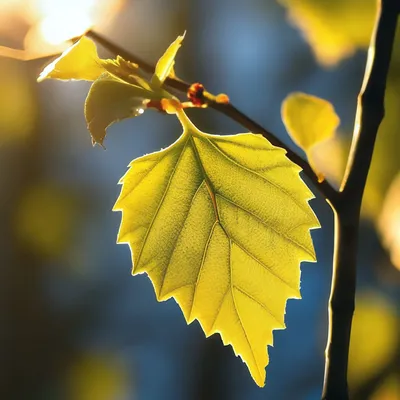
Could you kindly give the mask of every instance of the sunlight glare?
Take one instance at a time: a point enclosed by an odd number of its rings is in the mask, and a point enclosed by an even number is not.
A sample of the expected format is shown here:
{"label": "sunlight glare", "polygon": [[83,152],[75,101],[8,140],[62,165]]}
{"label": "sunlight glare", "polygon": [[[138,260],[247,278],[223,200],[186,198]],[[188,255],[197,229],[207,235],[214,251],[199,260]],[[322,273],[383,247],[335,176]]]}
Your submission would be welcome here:
{"label": "sunlight glare", "polygon": [[92,23],[90,16],[82,13],[70,19],[60,15],[46,17],[40,24],[40,31],[45,41],[51,44],[56,45],[61,43],[70,38],[83,34],[88,29],[89,29]]}
{"label": "sunlight glare", "polygon": [[93,0],[61,0],[57,1],[43,0],[38,0],[38,8],[42,17],[40,23],[40,32],[46,42],[54,45],[59,44],[72,37],[80,35],[90,28],[94,21],[94,8],[97,3]]}

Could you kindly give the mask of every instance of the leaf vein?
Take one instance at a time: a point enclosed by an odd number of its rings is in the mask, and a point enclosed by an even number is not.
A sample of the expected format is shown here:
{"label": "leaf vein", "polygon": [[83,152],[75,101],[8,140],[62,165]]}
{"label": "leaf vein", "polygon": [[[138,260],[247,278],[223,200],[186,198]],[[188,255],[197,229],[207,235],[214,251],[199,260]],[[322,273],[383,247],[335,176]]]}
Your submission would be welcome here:
{"label": "leaf vein", "polygon": [[144,238],[143,243],[139,252],[137,260],[137,266],[139,266],[140,259],[141,257],[150,232],[153,225],[158,215],[165,198],[167,193],[169,189],[173,178],[181,160],[188,144],[189,140],[187,139],[183,147],[180,155],[173,169],[165,190],[155,213],[147,230]]}
{"label": "leaf vein", "polygon": [[259,217],[252,212],[244,208],[232,200],[227,198],[227,197],[219,193],[216,193],[216,196],[218,196],[222,198],[233,205],[255,218],[255,219],[268,229],[272,230],[274,232],[279,236],[301,249],[305,251],[308,255],[314,259],[315,258],[314,254],[300,243],[294,239],[281,232],[276,229],[271,225],[269,225]]}
{"label": "leaf vein", "polygon": [[[118,199],[118,203],[119,202],[127,198],[140,184],[154,169],[164,158],[166,156],[167,152],[166,151],[159,160],[155,160],[153,164],[145,173],[133,187],[122,197]],[[133,165],[129,168],[133,168],[134,164]]]}
{"label": "leaf vein", "polygon": [[236,245],[250,257],[274,276],[291,289],[298,293],[299,289],[295,287],[281,277],[275,272],[272,269],[272,268],[267,265],[260,260],[249,251],[241,244],[238,243],[238,241],[231,238],[232,243]]}
{"label": "leaf vein", "polygon": [[[179,232],[172,247],[172,250],[169,256],[168,262],[164,270],[164,272],[159,292],[159,296],[162,296],[162,293],[167,271],[171,263],[172,259],[173,256],[176,250],[177,244],[185,226],[189,216],[190,212],[191,209],[194,203],[194,201],[205,181],[203,180],[197,188],[192,198],[187,212],[186,215]],[[155,267],[148,271],[151,272]]]}
{"label": "leaf vein", "polygon": [[232,158],[216,145],[211,139],[205,138],[219,153],[233,164],[260,178],[279,190],[290,198],[291,198],[294,203],[301,209],[307,213],[309,212],[308,208],[298,201],[298,199],[294,197],[291,193],[287,191],[283,188],[259,173],[251,169],[240,163]]}
{"label": "leaf vein", "polygon": [[262,374],[260,370],[260,368],[258,364],[250,341],[243,323],[237,306],[236,301],[234,290],[232,267],[231,257],[232,253],[232,242],[230,238],[229,240],[230,244],[229,249],[229,253],[230,257],[229,257],[230,279],[230,284],[231,292],[235,310],[236,313],[240,324],[247,342],[255,364],[260,377],[261,379]]}
{"label": "leaf vein", "polygon": [[199,283],[204,265],[206,256],[214,231],[215,228],[219,221],[215,221],[211,228],[210,233],[203,251],[201,262],[196,282],[194,284],[194,292],[189,315],[189,321],[192,317],[192,313],[195,300],[197,291],[197,287]]}
{"label": "leaf vein", "polygon": [[276,322],[278,322],[280,326],[282,326],[282,322],[279,320],[277,316],[273,314],[271,310],[261,302],[254,297],[244,289],[239,287],[236,285],[233,286],[233,287],[253,301],[263,308],[269,314],[274,318]]}

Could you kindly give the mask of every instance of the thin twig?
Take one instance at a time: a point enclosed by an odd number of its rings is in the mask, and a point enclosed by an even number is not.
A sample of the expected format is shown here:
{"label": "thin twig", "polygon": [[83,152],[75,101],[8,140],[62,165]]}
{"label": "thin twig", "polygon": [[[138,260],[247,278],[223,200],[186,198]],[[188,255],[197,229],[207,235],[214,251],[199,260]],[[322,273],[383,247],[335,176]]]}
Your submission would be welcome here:
{"label": "thin twig", "polygon": [[348,356],[352,320],[355,304],[356,278],[356,259],[359,221],[362,197],[372,157],[375,141],[379,126],[384,116],[384,97],[386,82],[394,40],[397,21],[397,14],[399,10],[398,0],[381,0],[374,32],[371,40],[364,80],[358,102],[353,140],[346,170],[338,200],[334,205],[335,217],[335,244],[333,272],[331,294],[329,302],[329,334],[326,352],[326,358],[323,400],[348,400],[347,376]]}
{"label": "thin twig", "polygon": [[[251,132],[261,134],[274,145],[285,149],[287,153],[287,157],[302,168],[305,174],[322,194],[327,199],[334,204],[339,193],[325,180],[319,183],[318,178],[306,160],[305,160],[292,150],[272,133],[267,130],[240,111],[230,103],[226,104],[222,104],[217,102],[210,97],[207,101],[209,107],[227,116],[247,129]],[[142,70],[149,73],[153,73],[156,67],[148,63],[142,59],[114,43],[90,29],[85,35],[91,38],[113,54],[122,56],[124,58],[139,65]],[[186,94],[191,85],[188,83],[176,78],[167,78],[166,85],[182,93]]]}

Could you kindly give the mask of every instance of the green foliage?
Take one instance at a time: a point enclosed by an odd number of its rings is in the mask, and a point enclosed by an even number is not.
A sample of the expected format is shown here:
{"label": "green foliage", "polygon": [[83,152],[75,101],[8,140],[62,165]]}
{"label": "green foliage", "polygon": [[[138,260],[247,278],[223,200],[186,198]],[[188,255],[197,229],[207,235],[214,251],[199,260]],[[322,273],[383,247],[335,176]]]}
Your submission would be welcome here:
{"label": "green foliage", "polygon": [[98,143],[102,145],[106,134],[106,129],[113,123],[123,119],[137,116],[143,113],[145,106],[144,102],[153,96],[152,92],[141,87],[127,83],[113,76],[108,73],[104,73],[93,83],[91,87],[85,102],[85,115],[89,130],[92,137],[93,144]]}

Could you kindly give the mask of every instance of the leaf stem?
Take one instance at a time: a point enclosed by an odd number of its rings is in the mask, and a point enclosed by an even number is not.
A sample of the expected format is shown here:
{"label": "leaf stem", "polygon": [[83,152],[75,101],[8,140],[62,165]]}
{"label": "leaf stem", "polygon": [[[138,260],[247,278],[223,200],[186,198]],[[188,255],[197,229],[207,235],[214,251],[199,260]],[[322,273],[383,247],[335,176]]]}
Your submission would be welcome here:
{"label": "leaf stem", "polygon": [[362,198],[379,126],[384,116],[384,97],[386,82],[394,40],[397,21],[397,15],[399,11],[398,0],[381,0],[379,6],[375,29],[371,39],[363,85],[358,100],[354,132],[347,166],[338,199],[331,204],[335,214],[335,243],[333,273],[331,293],[329,303],[329,334],[326,352],[325,376],[322,400],[348,400],[347,373],[351,326],[355,303],[356,279],[356,259],[359,221]]}
{"label": "leaf stem", "polygon": [[[337,197],[338,193],[327,181],[319,182],[317,176],[310,166],[308,162],[292,150],[272,133],[267,130],[235,107],[232,103],[223,104],[216,101],[216,96],[211,95],[206,98],[208,106],[230,118],[240,124],[251,132],[261,134],[274,145],[285,149],[287,153],[287,157],[302,168],[304,173],[320,192],[327,199],[334,203]],[[132,54],[103,36],[90,29],[85,35],[91,38],[110,52],[115,55],[119,55],[126,59],[139,65],[142,70],[148,73],[154,73],[155,66],[148,63],[134,54]],[[177,78],[169,78],[164,81],[166,85],[182,93],[187,94],[190,84]]]}

